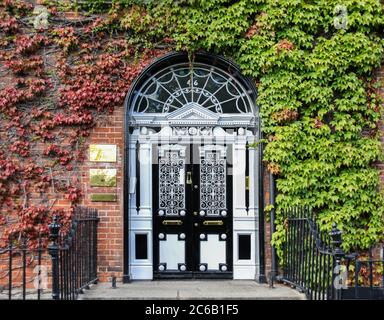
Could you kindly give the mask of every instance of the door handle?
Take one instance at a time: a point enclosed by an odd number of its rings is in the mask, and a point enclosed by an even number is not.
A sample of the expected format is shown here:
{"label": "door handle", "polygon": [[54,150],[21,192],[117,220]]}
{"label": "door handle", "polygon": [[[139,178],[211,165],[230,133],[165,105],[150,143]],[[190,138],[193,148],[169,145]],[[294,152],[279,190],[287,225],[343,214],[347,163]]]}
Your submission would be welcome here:
{"label": "door handle", "polygon": [[192,172],[190,171],[188,171],[187,174],[186,184],[192,184]]}
{"label": "door handle", "polygon": [[205,220],[203,223],[203,225],[209,226],[216,225],[220,225],[220,226],[224,224],[222,220]]}
{"label": "door handle", "polygon": [[165,220],[161,222],[163,223],[161,224],[166,225],[181,225],[183,224],[182,220]]}

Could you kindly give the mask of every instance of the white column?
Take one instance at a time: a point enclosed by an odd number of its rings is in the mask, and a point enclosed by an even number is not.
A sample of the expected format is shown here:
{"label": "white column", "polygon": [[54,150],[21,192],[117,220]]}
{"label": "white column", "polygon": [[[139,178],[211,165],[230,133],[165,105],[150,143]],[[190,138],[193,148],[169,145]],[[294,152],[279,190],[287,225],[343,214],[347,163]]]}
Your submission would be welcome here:
{"label": "white column", "polygon": [[246,136],[239,136],[236,141],[233,145],[233,216],[236,217],[247,216],[246,204],[245,199],[245,180],[246,158]]}
{"label": "white column", "polygon": [[[256,238],[255,226],[256,200],[257,195],[255,191],[255,183],[256,177],[253,169],[255,158],[255,151],[249,148],[249,171],[250,179],[249,184],[250,188],[249,193],[249,210],[247,211],[245,198],[246,192],[246,142],[250,138],[245,130],[239,128],[239,134],[234,144],[233,155],[234,160],[233,163],[233,197],[234,201],[233,234],[233,275],[234,279],[254,279],[256,275],[256,264],[255,259],[256,255],[255,236]],[[239,244],[238,240],[241,235],[249,237],[250,243],[250,259],[239,259]]]}
{"label": "white column", "polygon": [[[249,175],[249,205],[248,212],[249,216],[256,217],[258,212],[258,180],[257,169],[255,173],[255,171],[257,160],[257,147],[249,147],[248,151]],[[252,138],[248,140],[249,145],[250,144],[254,144],[255,140],[256,139]]]}
{"label": "white column", "polygon": [[129,207],[130,215],[132,216],[137,215],[136,195],[137,193],[136,187],[137,185],[137,181],[136,166],[137,162],[136,155],[137,157],[136,151],[137,137],[134,133],[138,134],[136,129],[135,132],[131,135],[128,147],[129,151],[129,179],[130,177],[129,186],[129,195],[128,193],[129,201]]}
{"label": "white column", "polygon": [[152,214],[152,182],[152,166],[151,155],[152,157],[151,148],[151,143],[140,143],[139,150],[139,154],[140,178],[140,201],[139,216],[151,216]]}
{"label": "white column", "polygon": [[[136,172],[136,163],[131,161],[132,165],[130,169],[137,175],[137,180],[140,181],[140,202],[138,212],[136,209],[137,204],[135,199],[130,202],[131,209],[130,238],[130,267],[132,279],[143,280],[151,280],[153,276],[153,267],[152,228],[152,145],[150,141],[150,131],[143,127],[138,138],[138,159],[140,172]],[[147,235],[147,259],[136,259],[136,243],[135,245],[136,235]]]}

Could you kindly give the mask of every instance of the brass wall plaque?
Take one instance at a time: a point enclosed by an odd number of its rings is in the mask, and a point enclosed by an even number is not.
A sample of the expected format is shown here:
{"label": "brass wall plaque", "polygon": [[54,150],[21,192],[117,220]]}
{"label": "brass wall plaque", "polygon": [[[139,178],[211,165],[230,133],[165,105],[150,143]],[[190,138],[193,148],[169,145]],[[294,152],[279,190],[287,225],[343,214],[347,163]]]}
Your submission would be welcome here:
{"label": "brass wall plaque", "polygon": [[89,159],[90,161],[99,162],[116,162],[117,160],[117,146],[115,145],[109,145],[91,144],[89,147]]}
{"label": "brass wall plaque", "polygon": [[116,169],[90,169],[90,186],[95,187],[116,187],[117,183],[116,177],[117,171]]}
{"label": "brass wall plaque", "polygon": [[116,202],[117,200],[117,195],[115,194],[91,194],[91,201],[94,202]]}

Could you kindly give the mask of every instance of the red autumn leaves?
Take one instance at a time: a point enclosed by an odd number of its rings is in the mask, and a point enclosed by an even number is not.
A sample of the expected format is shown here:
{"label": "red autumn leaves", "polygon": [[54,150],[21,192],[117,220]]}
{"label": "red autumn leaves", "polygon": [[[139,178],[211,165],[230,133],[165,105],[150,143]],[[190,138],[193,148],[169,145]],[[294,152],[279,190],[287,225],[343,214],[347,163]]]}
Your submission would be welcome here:
{"label": "red autumn leaves", "polygon": [[[84,160],[84,142],[101,117],[112,112],[116,108],[122,108],[125,96],[133,80],[152,60],[165,52],[158,50],[144,50],[138,51],[121,35],[112,36],[98,29],[106,23],[99,19],[75,26],[56,25],[53,21],[48,30],[31,31],[12,14],[22,12],[21,17],[27,12],[22,0],[0,5],[0,34],[7,41],[0,41],[0,64],[4,66],[8,80],[0,91],[0,224],[6,224],[6,228],[0,230],[4,236],[26,233],[32,238],[42,232],[53,213],[58,213],[63,224],[71,217],[73,206],[81,200],[83,194],[77,179],[81,165]],[[56,210],[54,206],[56,200],[69,199],[69,205],[67,209]],[[16,221],[5,217],[17,217]]]}

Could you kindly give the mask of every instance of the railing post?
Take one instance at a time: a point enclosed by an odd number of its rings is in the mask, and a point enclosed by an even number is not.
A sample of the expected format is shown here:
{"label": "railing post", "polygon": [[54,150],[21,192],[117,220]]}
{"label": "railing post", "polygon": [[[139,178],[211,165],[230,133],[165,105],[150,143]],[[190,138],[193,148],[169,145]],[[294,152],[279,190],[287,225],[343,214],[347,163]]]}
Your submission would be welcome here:
{"label": "railing post", "polygon": [[11,300],[12,298],[12,288],[13,282],[12,278],[13,266],[13,248],[12,239],[13,238],[9,237],[9,244],[8,248],[9,256],[9,266],[8,284],[9,282],[8,289],[8,299]]}
{"label": "railing post", "polygon": [[49,254],[51,255],[52,269],[52,298],[55,300],[59,300],[60,295],[59,288],[59,245],[58,241],[60,228],[60,224],[58,222],[58,218],[54,214],[52,223],[49,226],[50,233],[49,238],[50,236],[51,243],[48,247]]}
{"label": "railing post", "polygon": [[332,248],[333,248],[332,253],[334,257],[335,261],[334,269],[332,270],[333,274],[333,279],[332,283],[335,293],[332,298],[334,300],[341,300],[341,291],[344,285],[339,282],[340,279],[344,281],[343,277],[337,276],[336,278],[335,275],[336,271],[340,276],[341,270],[341,261],[345,254],[341,247],[342,243],[342,233],[337,227],[335,222],[332,227],[332,231],[330,232]]}
{"label": "railing post", "polygon": [[[270,242],[271,244],[272,237],[276,230],[275,221],[275,188],[276,190],[275,183],[275,178],[273,174],[271,172],[270,177],[270,203],[272,207],[272,209],[270,213]],[[277,260],[277,256],[275,248],[272,244],[270,247],[271,251],[271,262],[270,287],[273,288],[274,282],[278,275]]]}

